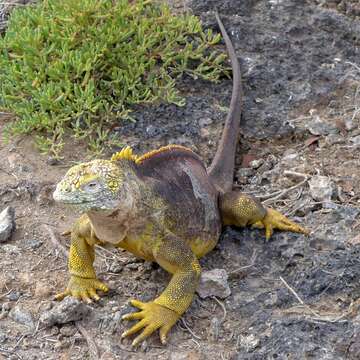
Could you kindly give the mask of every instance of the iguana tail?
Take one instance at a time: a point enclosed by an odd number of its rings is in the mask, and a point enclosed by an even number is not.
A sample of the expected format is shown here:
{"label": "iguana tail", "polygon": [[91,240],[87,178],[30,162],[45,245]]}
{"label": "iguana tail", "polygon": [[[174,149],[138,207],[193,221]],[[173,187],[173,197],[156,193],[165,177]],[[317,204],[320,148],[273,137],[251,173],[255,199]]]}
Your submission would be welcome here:
{"label": "iguana tail", "polygon": [[208,173],[213,183],[220,191],[226,192],[232,189],[235,160],[235,155],[239,132],[242,104],[242,90],[240,66],[232,43],[217,12],[216,11],[215,15],[223,37],[226,45],[231,62],[233,75],[233,87],[230,108],[225,123],[221,139],[214,158],[208,170]]}

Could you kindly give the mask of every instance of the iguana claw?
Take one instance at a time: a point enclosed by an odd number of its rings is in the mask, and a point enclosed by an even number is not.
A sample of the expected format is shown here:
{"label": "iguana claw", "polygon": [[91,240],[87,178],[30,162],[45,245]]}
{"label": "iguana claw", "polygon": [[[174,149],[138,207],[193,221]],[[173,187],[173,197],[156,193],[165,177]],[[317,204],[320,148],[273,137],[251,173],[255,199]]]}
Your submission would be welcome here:
{"label": "iguana claw", "polygon": [[123,333],[121,337],[123,338],[138,332],[144,328],[141,334],[136,337],[132,343],[132,346],[136,346],[158,329],[160,329],[160,339],[162,344],[166,344],[166,338],[168,333],[180,316],[174,311],[164,307],[154,302],[144,303],[137,300],[131,300],[130,303],[142,311],[127,314],[122,317],[123,320],[141,320],[128,330]]}
{"label": "iguana claw", "polygon": [[92,303],[92,300],[98,301],[100,298],[96,291],[99,290],[106,292],[109,290],[107,286],[99,280],[92,278],[83,278],[72,275],[65,291],[54,296],[56,300],[61,300],[68,296],[72,296],[76,298],[80,299],[88,303]]}
{"label": "iguana claw", "polygon": [[273,233],[274,229],[293,232],[300,233],[307,235],[309,235],[310,231],[304,228],[290,220],[279,212],[271,208],[267,208],[267,213],[263,219],[253,224],[252,227],[259,228],[265,228],[266,240],[268,241]]}

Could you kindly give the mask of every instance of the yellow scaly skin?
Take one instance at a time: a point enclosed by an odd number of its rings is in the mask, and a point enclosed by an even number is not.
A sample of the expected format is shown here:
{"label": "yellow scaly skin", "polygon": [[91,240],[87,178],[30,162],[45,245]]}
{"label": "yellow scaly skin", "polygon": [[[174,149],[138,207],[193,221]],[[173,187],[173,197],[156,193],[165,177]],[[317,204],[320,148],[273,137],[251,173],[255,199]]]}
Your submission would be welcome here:
{"label": "yellow scaly skin", "polygon": [[[132,345],[136,345],[159,328],[161,342],[165,343],[168,332],[190,305],[197,287],[201,271],[198,259],[213,249],[217,242],[222,225],[246,226],[251,225],[266,228],[266,237],[269,238],[274,228],[307,234],[306,230],[272,209],[266,209],[254,198],[236,191],[220,194],[211,183],[200,160],[188,149],[177,146],[168,146],[138,158],[132,155],[132,150],[128,148],[113,156],[112,160],[97,160],[75,166],[68,171],[64,178],[57,186],[54,196],[55,200],[76,205],[82,208],[85,213],[76,222],[71,231],[71,243],[69,259],[69,271],[71,276],[66,290],[55,297],[59,300],[70,295],[88,302],[99,299],[98,290],[108,292],[108,287],[97,279],[93,266],[95,254],[94,245],[112,244],[116,247],[123,248],[146,260],[156,262],[173,276],[167,287],[159,297],[147,303],[131,299],[131,303],[141,311],[125,315],[124,320],[140,320],[137,324],[123,333],[123,337],[129,336],[143,329],[142,333],[135,338]],[[174,179],[167,177],[165,182],[158,173],[151,173],[157,165],[160,175],[167,169]],[[174,194],[174,184],[180,184],[181,192]]]}

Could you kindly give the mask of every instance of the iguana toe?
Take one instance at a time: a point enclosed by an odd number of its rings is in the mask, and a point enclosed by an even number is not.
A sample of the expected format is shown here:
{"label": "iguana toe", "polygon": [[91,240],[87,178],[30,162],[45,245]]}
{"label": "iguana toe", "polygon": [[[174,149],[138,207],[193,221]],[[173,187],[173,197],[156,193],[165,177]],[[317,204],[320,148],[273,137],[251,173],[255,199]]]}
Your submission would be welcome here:
{"label": "iguana toe", "polygon": [[56,300],[61,300],[68,296],[72,296],[76,298],[80,299],[85,302],[90,303],[94,300],[96,301],[100,299],[100,298],[96,291],[99,290],[106,292],[109,290],[107,286],[99,280],[92,278],[83,278],[75,276],[71,276],[71,277],[66,290],[54,296]]}
{"label": "iguana toe", "polygon": [[256,228],[265,228],[266,238],[267,242],[269,240],[275,229],[305,234],[305,235],[309,235],[310,231],[302,227],[294,222],[290,220],[279,212],[273,209],[267,208],[267,213],[263,219],[251,225]]}
{"label": "iguana toe", "polygon": [[160,329],[160,340],[164,345],[166,342],[166,338],[168,333],[180,316],[174,311],[166,308],[154,302],[144,303],[137,300],[130,300],[131,304],[142,311],[127,314],[122,317],[123,320],[141,320],[122,334],[122,338],[132,335],[142,330],[141,334],[136,337],[132,343],[132,346],[136,346],[152,334],[155,330]]}

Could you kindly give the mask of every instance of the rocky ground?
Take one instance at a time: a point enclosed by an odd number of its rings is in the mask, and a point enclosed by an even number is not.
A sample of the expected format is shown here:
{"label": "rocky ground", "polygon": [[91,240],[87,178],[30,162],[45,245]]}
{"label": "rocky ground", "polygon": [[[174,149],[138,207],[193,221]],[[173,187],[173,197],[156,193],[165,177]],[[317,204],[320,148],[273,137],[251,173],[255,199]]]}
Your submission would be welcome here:
{"label": "rocky ground", "polygon": [[[233,40],[242,65],[245,96],[241,138],[238,152],[235,187],[258,196],[269,206],[275,207],[312,230],[309,237],[277,232],[267,244],[262,231],[226,228],[218,245],[201,263],[204,273],[203,284],[191,307],[173,330],[167,346],[162,346],[155,335],[138,349],[131,349],[129,340],[120,341],[120,333],[129,325],[119,320],[129,309],[128,298],[152,299],[166,286],[169,276],[157,266],[138,260],[128,253],[98,248],[96,266],[100,278],[110,285],[111,291],[98,304],[86,305],[69,298],[59,304],[52,300],[54,294],[65,287],[67,279],[67,268],[60,243],[67,247],[70,239],[59,234],[77,217],[73,211],[54,204],[51,197],[54,186],[70,165],[87,157],[84,144],[74,143],[66,150],[64,160],[58,163],[39,154],[28,138],[17,139],[9,144],[0,143],[0,212],[0,280],[0,359],[175,359],[360,359],[360,151],[360,26],[358,1],[312,0],[202,0],[184,1],[172,0],[175,10],[190,9],[201,17],[206,27],[217,28],[211,9],[217,7]],[[230,98],[231,81],[224,79],[219,85],[184,78],[179,86],[188,100],[184,108],[166,104],[135,109],[136,123],[124,124],[114,129],[121,140],[141,152],[169,143],[178,143],[194,148],[208,164],[214,153]],[[0,131],[11,117],[2,113]],[[9,239],[14,220],[17,226]]]}

